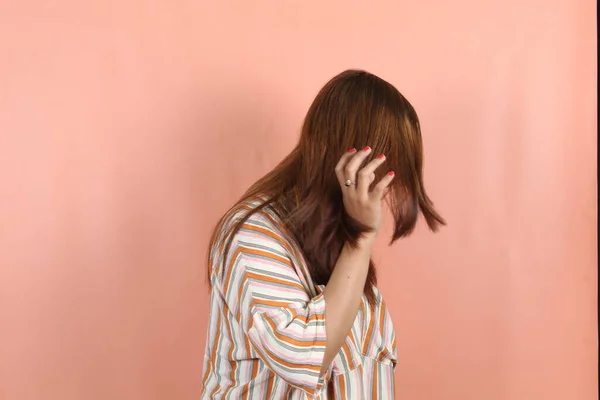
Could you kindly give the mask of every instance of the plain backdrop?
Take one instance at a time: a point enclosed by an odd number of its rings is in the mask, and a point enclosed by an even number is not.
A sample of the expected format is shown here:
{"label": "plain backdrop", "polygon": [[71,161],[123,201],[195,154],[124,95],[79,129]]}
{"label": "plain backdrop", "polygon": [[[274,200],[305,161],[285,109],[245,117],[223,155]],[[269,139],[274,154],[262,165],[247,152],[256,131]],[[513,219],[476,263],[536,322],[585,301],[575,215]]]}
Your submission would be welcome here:
{"label": "plain backdrop", "polygon": [[381,288],[390,307],[398,337],[397,398],[425,400],[588,400],[597,399],[596,242],[596,51],[595,2],[591,0],[307,1],[0,0],[0,399],[5,400],[118,400],[199,399],[208,307],[204,257],[211,227],[244,190],[288,153],[296,142],[303,116],[318,90],[329,78],[348,68],[364,68],[393,83],[415,106],[421,118],[426,152],[425,178],[428,191],[449,225],[438,234],[429,233],[422,222],[414,236],[388,249],[389,224],[376,248]]}

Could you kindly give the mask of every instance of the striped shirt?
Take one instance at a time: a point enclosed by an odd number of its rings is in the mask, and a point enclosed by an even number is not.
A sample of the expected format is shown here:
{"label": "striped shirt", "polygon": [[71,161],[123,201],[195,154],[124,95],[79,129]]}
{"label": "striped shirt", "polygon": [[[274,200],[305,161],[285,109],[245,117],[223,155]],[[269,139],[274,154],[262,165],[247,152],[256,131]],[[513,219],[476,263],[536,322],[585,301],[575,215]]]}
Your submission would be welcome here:
{"label": "striped shirt", "polygon": [[254,213],[234,236],[227,257],[223,260],[224,247],[233,227],[256,203],[248,203],[231,211],[226,217],[219,237],[211,250],[211,290],[210,313],[204,360],[204,373],[202,399],[360,399],[394,399],[394,370],[396,363],[396,350],[395,335],[391,319],[380,293],[376,288],[377,303],[374,308],[370,308],[364,295],[356,319],[346,340],[327,372],[321,377],[320,372],[326,345],[324,286],[314,285],[300,251],[287,234],[275,213],[268,207]]}

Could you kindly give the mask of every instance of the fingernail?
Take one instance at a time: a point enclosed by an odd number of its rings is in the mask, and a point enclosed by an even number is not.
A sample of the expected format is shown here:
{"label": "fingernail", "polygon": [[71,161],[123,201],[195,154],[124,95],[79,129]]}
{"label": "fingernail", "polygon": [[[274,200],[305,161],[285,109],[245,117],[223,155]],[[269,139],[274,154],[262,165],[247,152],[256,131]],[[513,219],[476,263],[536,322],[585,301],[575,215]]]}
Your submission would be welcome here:
{"label": "fingernail", "polygon": [[368,151],[371,149],[369,148],[371,147],[367,146],[362,150],[364,151]]}
{"label": "fingernail", "polygon": [[380,154],[378,157],[379,159],[383,159],[385,157],[384,154]]}
{"label": "fingernail", "polygon": [[396,174],[392,171],[391,171],[387,174],[390,176],[394,176]]}
{"label": "fingernail", "polygon": [[355,150],[357,149],[353,148],[349,150],[349,153],[353,153],[357,151]]}

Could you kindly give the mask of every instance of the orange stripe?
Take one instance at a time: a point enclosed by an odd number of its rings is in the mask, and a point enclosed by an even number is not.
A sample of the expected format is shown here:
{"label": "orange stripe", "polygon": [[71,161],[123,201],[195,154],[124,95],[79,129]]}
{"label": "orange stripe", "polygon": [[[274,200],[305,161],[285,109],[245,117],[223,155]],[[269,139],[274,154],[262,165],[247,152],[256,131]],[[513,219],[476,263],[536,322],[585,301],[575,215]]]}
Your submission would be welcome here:
{"label": "orange stripe", "polygon": [[[227,268],[227,273],[225,281],[223,285],[223,292],[225,296],[226,296],[229,291],[229,286],[231,279],[233,268],[229,267],[231,268]],[[236,259],[241,250],[238,248],[234,254],[231,259],[232,261]]]}
{"label": "orange stripe", "polygon": [[251,379],[253,382],[256,378],[258,374],[259,366],[259,362],[261,362],[257,359],[254,359],[252,365],[252,370]]}
{"label": "orange stripe", "polygon": [[293,386],[288,384],[287,387],[285,394],[285,399],[289,399],[291,395],[293,387]]}
{"label": "orange stripe", "polygon": [[[378,329],[382,338],[383,338],[383,333],[384,335],[383,329],[385,321],[385,310],[383,307],[383,301],[381,305],[382,306],[379,310],[380,314],[379,323]],[[383,349],[376,358],[379,362],[389,354],[389,351],[384,347]]]}
{"label": "orange stripe", "polygon": [[300,283],[287,281],[273,276],[264,275],[260,275],[252,272],[247,272],[246,275],[247,277],[255,280],[261,282],[268,282],[273,284],[277,284],[300,290],[300,291],[304,292],[304,288],[299,284]]}
{"label": "orange stripe", "polygon": [[366,353],[368,351],[368,347],[372,339],[372,338],[374,331],[375,321],[375,317],[374,315],[370,315],[369,325],[365,336],[365,342],[364,340],[363,351]]}
{"label": "orange stripe", "polygon": [[279,243],[283,244],[284,242],[283,238],[279,235],[276,234],[273,230],[256,225],[254,225],[248,222],[247,222],[242,225],[242,229],[259,233],[269,237],[275,241]]}
{"label": "orange stripe", "polygon": [[[211,362],[215,362],[213,361],[216,360],[217,349],[218,345],[220,345],[219,341],[220,339],[220,328],[222,316],[222,313],[219,313],[219,317],[217,322],[217,326],[218,328],[216,331],[216,336],[214,341],[215,345],[213,347],[213,353],[211,357]],[[217,392],[220,387],[220,383],[219,385],[216,385],[212,392],[210,398],[214,398],[215,393]]]}
{"label": "orange stripe", "polygon": [[[253,301],[254,304],[263,305],[271,307],[280,307],[285,308],[289,307],[290,303],[291,302],[280,301],[274,300],[258,299],[254,298]],[[294,314],[295,314],[295,310],[291,309],[290,311]]]}
{"label": "orange stripe", "polygon": [[257,374],[259,364],[259,360],[255,359],[251,360],[252,363],[250,369],[251,367],[251,377],[250,382],[246,384],[243,386],[242,395],[242,400],[247,400],[249,395],[249,389],[251,384],[255,381]]}
{"label": "orange stripe", "polygon": [[[229,350],[228,359],[230,362],[231,368],[230,375],[230,379],[231,383],[228,389],[224,392],[223,398],[227,398],[228,393],[237,386],[237,382],[235,378],[235,373],[238,367],[237,362],[234,361],[233,354],[235,346],[235,342],[233,339],[233,333],[231,327],[231,325],[228,321],[226,324],[229,337],[231,342],[231,346]],[[227,305],[224,306],[227,307]]]}
{"label": "orange stripe", "polygon": [[347,398],[346,393],[346,380],[344,375],[339,375],[339,381],[340,393],[340,397],[341,399],[345,399]]}
{"label": "orange stripe", "polygon": [[345,344],[342,347],[342,349],[348,362],[350,368],[354,367],[353,366],[353,360],[352,360],[349,347],[347,343],[343,343]]}
{"label": "orange stripe", "polygon": [[378,393],[378,378],[379,380],[378,374],[378,370],[377,365],[374,366],[373,377],[373,382],[372,395],[372,399],[377,399],[379,398]]}
{"label": "orange stripe", "polygon": [[376,358],[377,361],[381,361],[385,358],[390,354],[391,354],[388,350],[384,348],[383,350],[379,352],[378,356]]}
{"label": "orange stripe", "polygon": [[237,305],[236,315],[236,319],[241,325],[241,316],[243,301],[243,292],[245,287],[246,277],[242,278],[242,282],[238,287],[238,294],[237,300],[238,304]]}
{"label": "orange stripe", "polygon": [[202,391],[205,391],[206,389],[206,385],[210,375],[210,373],[213,369],[212,364],[212,359],[213,358],[209,359],[207,363],[206,370],[204,371],[203,382],[203,387]]}
{"label": "orange stripe", "polygon": [[[274,335],[280,340],[289,344],[292,344],[301,347],[309,348],[315,346],[320,346],[325,347],[326,343],[326,340],[315,340],[311,342],[307,342],[299,341],[289,337],[282,335],[277,332],[277,328],[275,324],[269,316],[266,314],[264,319],[270,327]],[[308,322],[315,321],[319,320],[318,316],[312,315],[308,320]]]}
{"label": "orange stripe", "polygon": [[239,247],[244,253],[248,254],[265,257],[266,258],[283,264],[289,267],[292,267],[292,264],[289,258],[282,257],[276,254],[259,249],[241,246]]}
{"label": "orange stripe", "polygon": [[269,377],[267,383],[267,389],[266,398],[269,399],[271,398],[274,382],[275,375],[273,372],[269,371]]}

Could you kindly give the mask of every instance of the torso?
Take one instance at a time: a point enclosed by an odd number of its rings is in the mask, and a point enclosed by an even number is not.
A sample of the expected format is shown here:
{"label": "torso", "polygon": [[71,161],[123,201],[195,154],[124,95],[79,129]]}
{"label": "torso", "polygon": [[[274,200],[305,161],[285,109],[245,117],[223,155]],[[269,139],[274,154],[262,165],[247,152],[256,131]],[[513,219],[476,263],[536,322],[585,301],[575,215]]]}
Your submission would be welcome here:
{"label": "torso", "polygon": [[349,335],[325,377],[316,385],[313,368],[323,356],[325,339],[323,287],[314,285],[299,248],[287,234],[276,214],[268,207],[252,215],[235,236],[223,269],[223,244],[230,227],[258,203],[250,203],[231,211],[222,229],[224,233],[211,251],[212,263],[210,317],[204,360],[204,386],[202,399],[390,399],[394,398],[394,370],[397,360],[394,328],[387,308],[379,291],[375,287],[376,305],[370,307],[365,296]]}

